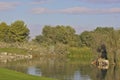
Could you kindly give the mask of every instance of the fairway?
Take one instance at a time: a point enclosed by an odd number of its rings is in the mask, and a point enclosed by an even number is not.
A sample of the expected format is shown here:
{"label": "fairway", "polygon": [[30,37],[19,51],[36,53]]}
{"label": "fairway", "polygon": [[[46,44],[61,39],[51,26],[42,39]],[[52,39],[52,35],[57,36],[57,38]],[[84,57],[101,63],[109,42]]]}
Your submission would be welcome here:
{"label": "fairway", "polygon": [[29,75],[22,73],[10,70],[6,69],[0,68],[0,80],[56,80],[54,79],[45,78],[36,76]]}

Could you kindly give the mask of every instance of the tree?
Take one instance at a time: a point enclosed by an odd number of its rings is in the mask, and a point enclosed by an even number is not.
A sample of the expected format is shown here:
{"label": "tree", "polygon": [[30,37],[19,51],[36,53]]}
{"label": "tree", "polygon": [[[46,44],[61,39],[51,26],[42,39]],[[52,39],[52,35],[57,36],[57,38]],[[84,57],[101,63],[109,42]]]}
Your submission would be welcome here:
{"label": "tree", "polygon": [[85,32],[81,33],[80,37],[82,46],[92,47],[94,40],[93,35],[92,37],[92,32],[87,31],[83,31]]}
{"label": "tree", "polygon": [[22,42],[28,40],[29,36],[29,30],[23,21],[18,21],[20,20],[14,22],[10,25],[10,29],[9,32],[10,30],[9,36],[10,34],[9,38],[11,42]]}
{"label": "tree", "polygon": [[58,25],[54,27],[50,26],[46,26],[43,28],[42,35],[36,36],[35,40],[38,42],[42,42],[42,38],[43,40],[43,42],[45,42],[49,44],[56,45],[54,44],[60,43],[72,46],[76,46],[77,44],[78,37],[75,33],[75,31],[72,27],[68,26]]}
{"label": "tree", "polygon": [[120,30],[116,30],[112,27],[98,27],[93,31],[84,31],[84,32],[80,34],[80,38],[83,46],[84,43],[84,45],[93,49],[94,53],[98,53],[96,52],[99,47],[103,44],[105,44],[108,54],[108,60],[109,58],[111,62],[116,64],[118,59],[119,54],[118,53],[120,52],[119,48],[120,50],[120,44],[119,46],[120,42]]}
{"label": "tree", "polygon": [[100,27],[96,29],[95,32],[99,32],[102,36],[101,41],[102,39],[102,43],[103,41],[106,45],[109,53],[109,58],[111,59],[112,63],[116,63],[115,64],[117,63],[117,58],[118,50],[120,47],[119,45],[120,41],[119,42],[120,36],[119,37],[120,33],[119,30],[113,30],[115,29],[111,27],[107,27],[101,28]]}
{"label": "tree", "polygon": [[75,31],[72,27],[68,26],[58,26],[60,25],[56,26],[54,30],[55,30],[55,36],[56,38],[54,39],[58,40],[55,42],[59,42],[65,44],[69,44],[74,41],[75,37]]}
{"label": "tree", "polygon": [[118,56],[119,51],[118,53],[120,46],[119,47],[120,41],[120,30],[116,30],[112,27],[97,27],[93,32],[93,38],[95,39],[95,43],[94,41],[95,45],[92,46],[97,47],[99,47],[99,45],[104,44],[106,45],[108,53],[109,53],[108,56],[111,62],[116,64],[117,62],[117,61],[119,54]]}
{"label": "tree", "polygon": [[9,27],[5,22],[1,22],[3,23],[0,23],[0,41],[4,41],[7,42],[8,40],[9,28]]}
{"label": "tree", "polygon": [[56,34],[54,29],[55,28],[47,25],[45,26],[44,27],[42,31],[42,35],[44,40],[42,40],[49,44],[55,44],[55,34]]}

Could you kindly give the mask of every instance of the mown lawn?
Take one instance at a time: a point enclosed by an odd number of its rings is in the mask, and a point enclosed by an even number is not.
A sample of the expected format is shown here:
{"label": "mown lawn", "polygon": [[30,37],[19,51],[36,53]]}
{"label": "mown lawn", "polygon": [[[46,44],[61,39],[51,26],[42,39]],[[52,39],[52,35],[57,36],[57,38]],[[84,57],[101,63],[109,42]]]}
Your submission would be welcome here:
{"label": "mown lawn", "polygon": [[54,79],[46,78],[42,77],[29,75],[22,73],[10,70],[6,69],[0,68],[0,80],[56,80]]}

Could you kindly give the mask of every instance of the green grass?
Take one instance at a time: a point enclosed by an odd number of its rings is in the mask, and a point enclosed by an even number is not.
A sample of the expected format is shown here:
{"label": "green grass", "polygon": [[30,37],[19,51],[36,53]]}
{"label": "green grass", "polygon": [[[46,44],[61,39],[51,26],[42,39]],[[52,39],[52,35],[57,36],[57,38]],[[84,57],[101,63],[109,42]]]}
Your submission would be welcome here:
{"label": "green grass", "polygon": [[94,54],[93,54],[91,49],[87,47],[79,48],[73,47],[69,49],[69,53],[70,52],[68,56],[68,59],[69,57],[72,61],[77,60],[81,62],[88,63],[90,63],[92,60],[94,56]]}
{"label": "green grass", "polygon": [[0,52],[5,52],[12,53],[15,54],[13,53],[20,54],[24,54],[28,53],[28,50],[17,48],[12,48],[8,47],[10,48],[0,48]]}
{"label": "green grass", "polygon": [[29,75],[22,73],[10,70],[6,69],[0,68],[0,80],[56,80],[54,79],[46,78],[42,77]]}

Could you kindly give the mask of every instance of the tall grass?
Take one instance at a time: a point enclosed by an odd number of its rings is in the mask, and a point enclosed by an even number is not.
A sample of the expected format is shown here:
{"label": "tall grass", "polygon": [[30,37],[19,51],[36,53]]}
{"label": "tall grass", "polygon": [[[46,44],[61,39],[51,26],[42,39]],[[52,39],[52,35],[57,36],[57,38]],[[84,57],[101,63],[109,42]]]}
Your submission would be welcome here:
{"label": "tall grass", "polygon": [[74,47],[73,47],[69,49],[69,52],[68,57],[73,60],[77,60],[81,62],[90,63],[94,57],[94,54],[93,54],[91,49],[87,47],[78,48]]}

